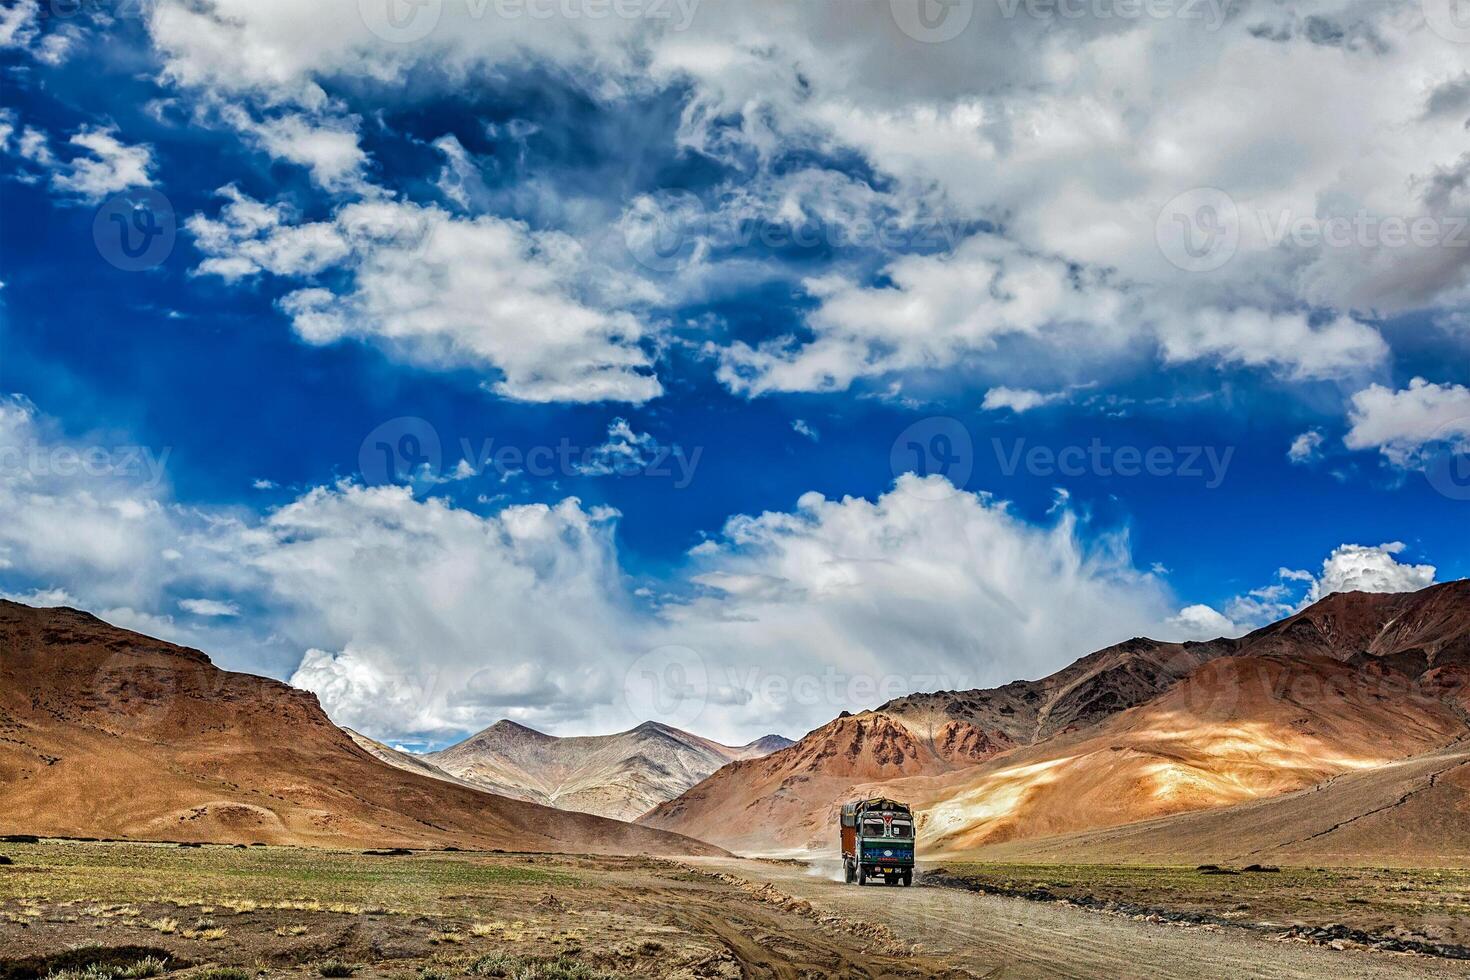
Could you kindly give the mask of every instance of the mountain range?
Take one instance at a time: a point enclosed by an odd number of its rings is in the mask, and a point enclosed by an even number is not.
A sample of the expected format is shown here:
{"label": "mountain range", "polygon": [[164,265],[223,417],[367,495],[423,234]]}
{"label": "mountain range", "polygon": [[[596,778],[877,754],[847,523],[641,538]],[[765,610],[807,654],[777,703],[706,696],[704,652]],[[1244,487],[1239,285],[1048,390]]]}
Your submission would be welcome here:
{"label": "mountain range", "polygon": [[445,750],[426,754],[403,752],[350,729],[345,730],[361,748],[395,767],[515,799],[628,821],[679,795],[732,761],[759,758],[795,743],[781,736],[768,735],[742,746],[729,746],[651,721],[628,731],[604,736],[555,737],[504,718],[493,725]]}
{"label": "mountain range", "polygon": [[730,762],[760,758],[794,743],[778,735],[768,735],[742,746],[729,746],[651,721],[628,731],[609,735],[558,738],[508,720],[502,720],[450,748],[422,756],[421,760],[456,778],[498,794],[566,809],[629,821],[693,787]]}
{"label": "mountain range", "polygon": [[653,723],[609,736],[557,738],[505,720],[440,753],[411,755],[332,725],[313,695],[265,678],[219,670],[204,653],[117,628],[76,609],[38,609],[0,600],[0,831],[65,836],[357,846],[461,847],[660,854],[823,852],[836,849],[836,809],[852,796],[881,794],[914,804],[925,856],[1081,862],[1271,860],[1279,863],[1470,866],[1470,580],[1402,594],[1338,593],[1243,638],[1179,644],[1136,638],[1096,652],[1047,677],[986,690],[915,693],[856,714],[845,713],[790,745],[775,735],[733,747]]}
{"label": "mountain range", "polygon": [[[1470,770],[1459,753],[1470,736],[1466,683],[1470,676],[1470,580],[1403,594],[1339,593],[1245,637],[1198,643],[1166,643],[1140,638],[1106,648],[1038,681],[1018,681],[997,689],[909,695],[859,714],[846,714],[766,758],[734,763],[639,820],[741,851],[772,853],[835,848],[835,808],[852,796],[878,794],[911,801],[919,814],[921,845],[930,855],[1074,853],[1121,861],[1140,853],[1194,853],[1190,840],[1226,848],[1251,842],[1257,853],[1289,856],[1330,851],[1340,858],[1393,855],[1387,837],[1360,833],[1383,819],[1383,807],[1438,800],[1432,847],[1470,862]],[[1332,806],[1313,807],[1292,794],[1315,787]],[[1225,816],[1249,805],[1251,817],[1233,823]],[[1414,838],[1409,828],[1391,836],[1396,841]]]}

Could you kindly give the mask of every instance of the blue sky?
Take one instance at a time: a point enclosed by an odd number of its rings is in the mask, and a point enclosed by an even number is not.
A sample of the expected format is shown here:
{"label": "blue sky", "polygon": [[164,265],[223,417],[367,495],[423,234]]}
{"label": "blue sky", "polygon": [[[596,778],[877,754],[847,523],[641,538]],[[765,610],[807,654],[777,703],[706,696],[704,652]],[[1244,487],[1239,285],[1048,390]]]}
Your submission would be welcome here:
{"label": "blue sky", "polygon": [[[1465,456],[1470,444],[1466,42],[1428,13],[1316,5],[1233,9],[1229,18],[1056,19],[976,2],[953,38],[915,29],[908,1],[757,15],[726,4],[629,4],[626,18],[563,4],[543,21],[504,7],[429,0],[387,23],[374,3],[86,5],[76,14],[8,0],[1,12],[0,391],[6,391],[0,591],[24,601],[74,604],[316,691],[337,720],[412,745],[436,745],[504,715],[566,734],[624,726],[650,715],[731,739],[804,729],[893,692],[1034,677],[1135,632],[1182,638],[1244,632],[1335,588],[1404,589],[1470,575]],[[159,254],[130,258],[119,232],[144,219],[174,224]]]}

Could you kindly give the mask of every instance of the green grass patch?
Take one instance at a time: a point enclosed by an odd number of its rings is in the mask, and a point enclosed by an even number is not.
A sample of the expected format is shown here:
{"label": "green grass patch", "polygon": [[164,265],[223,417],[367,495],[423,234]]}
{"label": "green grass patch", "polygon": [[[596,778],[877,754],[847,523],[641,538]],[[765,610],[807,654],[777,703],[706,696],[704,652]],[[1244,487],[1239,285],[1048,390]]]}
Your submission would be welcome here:
{"label": "green grass patch", "polygon": [[191,975],[187,980],[252,980],[254,973],[247,969],[236,967],[214,967],[205,969]]}
{"label": "green grass patch", "polygon": [[551,958],[523,957],[497,953],[484,956],[470,964],[466,972],[474,977],[491,978],[505,978],[509,980],[619,980],[624,975],[599,970],[582,961],[564,955]]}
{"label": "green grass patch", "polygon": [[146,902],[164,898],[199,904],[227,905],[236,900],[266,904],[293,901],[311,901],[363,911],[391,909],[421,914],[445,914],[463,908],[465,900],[508,886],[566,887],[579,881],[575,873],[534,865],[524,856],[465,853],[419,852],[389,860],[352,851],[333,851],[283,847],[238,848],[219,846],[183,849],[170,845],[49,841],[36,844],[17,844],[10,847],[34,873],[0,877],[0,900],[40,897],[53,901]]}

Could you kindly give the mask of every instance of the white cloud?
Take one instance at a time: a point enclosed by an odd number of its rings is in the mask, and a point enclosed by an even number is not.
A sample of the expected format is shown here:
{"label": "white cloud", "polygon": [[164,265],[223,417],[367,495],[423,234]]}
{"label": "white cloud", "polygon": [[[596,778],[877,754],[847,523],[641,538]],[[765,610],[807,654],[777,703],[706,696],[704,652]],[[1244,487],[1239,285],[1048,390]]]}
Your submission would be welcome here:
{"label": "white cloud", "polygon": [[1225,364],[1256,368],[1269,367],[1292,379],[1344,378],[1360,374],[1384,362],[1390,349],[1376,329],[1345,315],[1319,325],[1312,325],[1306,315],[1299,313],[1273,313],[1252,309],[1203,309],[1188,315],[1167,318],[1160,323],[1159,333],[1165,361],[1174,362],[1213,359]]}
{"label": "white cloud", "polygon": [[1073,325],[1105,332],[1115,324],[1124,297],[1099,281],[1080,277],[1065,262],[1021,253],[1003,238],[979,236],[967,240],[953,254],[899,257],[883,271],[891,285],[869,286],[836,275],[807,281],[806,288],[820,303],[806,320],[815,337],[805,344],[783,339],[754,347],[739,341],[721,352],[720,379],[735,391],[756,395],[776,391],[825,391],[846,389],[855,379],[926,367],[952,367],[968,356],[991,349],[998,339],[1009,336],[1035,336],[1050,328]]}
{"label": "white cloud", "polygon": [[151,147],[144,145],[127,145],[119,139],[115,128],[83,127],[68,140],[70,145],[81,150],[66,165],[56,170],[52,177],[51,187],[90,202],[96,202],[113,193],[133,187],[151,186],[153,182],[150,172],[153,166]]}
{"label": "white cloud", "polygon": [[179,607],[197,616],[208,617],[235,617],[240,615],[240,609],[237,603],[205,598],[186,598],[179,601]]}
{"label": "white cloud", "polygon": [[499,372],[487,387],[508,398],[538,402],[645,402],[663,392],[641,343],[647,330],[638,316],[607,303],[608,293],[617,288],[570,237],[494,217],[456,218],[442,209],[392,201],[363,201],[342,206],[329,221],[293,225],[282,208],[249,199],[231,187],[221,191],[229,200],[217,220],[196,215],[186,222],[207,258],[197,271],[234,281],[264,272],[305,279],[331,269],[348,271],[351,284],[342,293],[311,285],[287,295],[280,303],[304,341],[322,345],[348,338],[371,340],[414,363],[439,367],[474,366]]}
{"label": "white cloud", "polygon": [[63,589],[55,588],[48,589],[36,589],[23,593],[0,593],[0,597],[11,601],[42,608],[50,608],[68,606],[74,608],[77,604],[77,600]]}
{"label": "white cloud", "polygon": [[41,32],[41,6],[38,0],[16,0],[0,11],[0,49],[10,48],[25,51],[42,63],[54,66],[63,63],[76,43],[79,33],[73,25],[65,24],[48,32]]}
{"label": "white cloud", "polygon": [[637,473],[647,466],[660,444],[651,434],[635,432],[624,418],[616,418],[609,424],[606,442],[590,450],[579,463],[574,464],[575,471],[583,475],[596,476]]}
{"label": "white cloud", "polygon": [[814,442],[820,441],[820,433],[813,427],[803,419],[798,418],[792,421],[792,427],[793,431]]}
{"label": "white cloud", "polygon": [[1058,401],[1065,397],[1065,392],[1044,392],[1028,389],[1020,389],[998,386],[988,390],[982,402],[983,411],[1006,409],[1018,414]]}
{"label": "white cloud", "polygon": [[[67,159],[60,157],[53,150],[47,132],[30,125],[23,126],[13,148],[9,144],[18,123],[13,111],[6,110],[0,117],[0,152],[11,152],[36,168],[49,181],[50,187],[64,197],[94,204],[114,193],[131,188],[152,186],[154,161],[151,147],[145,144],[129,145],[121,140],[115,127],[83,126],[70,137],[66,145],[72,149]],[[41,178],[32,171],[22,179],[35,181]]]}
{"label": "white cloud", "polygon": [[1470,448],[1470,387],[1432,383],[1422,378],[1413,378],[1408,388],[1397,391],[1375,384],[1354,394],[1349,415],[1350,429],[1343,440],[1347,447],[1356,450],[1376,448],[1394,465],[1404,467],[1419,465],[1426,450],[1438,444],[1460,453]]}
{"label": "white cloud", "polygon": [[[472,728],[516,709],[531,707],[545,723],[610,715],[639,636],[622,587],[612,537],[614,512],[583,508],[577,501],[509,507],[491,517],[480,517],[436,499],[418,500],[405,488],[318,488],[271,514],[245,560],[268,577],[274,597],[295,610],[284,628],[314,646],[291,681],[317,692],[339,722],[388,734],[449,733]],[[531,706],[513,679],[527,670],[539,679],[540,692]]]}
{"label": "white cloud", "polygon": [[16,2],[0,10],[0,48],[28,46],[39,32],[40,6],[38,0],[16,0]]}
{"label": "white cloud", "polygon": [[[1399,247],[1379,232],[1385,220],[1438,224],[1465,212],[1462,113],[1456,113],[1462,54],[1400,4],[1368,8],[1290,2],[1225,17],[1218,5],[1166,17],[1008,17],[997,5],[975,4],[969,27],[951,42],[927,45],[905,35],[889,5],[701,4],[687,25],[672,8],[667,18],[498,18],[475,5],[447,4],[425,38],[404,45],[375,34],[348,0],[307,6],[276,0],[163,0],[149,26],[169,76],[184,86],[320,113],[330,104],[323,81],[345,77],[388,89],[421,67],[418,84],[460,87],[482,70],[546,63],[562,67],[609,106],[628,93],[673,85],[686,92],[679,145],[757,171],[787,150],[852,149],[866,158],[887,189],[885,206],[1001,226],[1015,254],[1018,298],[966,290],[967,265],[982,284],[994,277],[966,243],[949,259],[892,266],[905,284],[890,290],[855,282],[818,284],[812,343],[735,347],[725,353],[726,380],[740,391],[826,390],[875,373],[943,368],[1009,334],[1040,344],[1065,322],[1131,337],[1140,325],[1169,361],[1199,360],[1277,371],[1293,379],[1333,378],[1382,361],[1383,342],[1363,319],[1421,307],[1452,308],[1466,297],[1470,251],[1440,242]],[[1209,273],[1187,272],[1166,262],[1155,229],[1167,201],[1200,186],[1222,188],[1232,200],[1238,244],[1233,258]],[[1359,217],[1374,232],[1337,243],[1280,236],[1282,226]],[[801,215],[812,199],[793,188],[736,204],[736,210]],[[1121,289],[1140,306],[1140,317],[1110,322]],[[1106,358],[1117,346],[1093,336],[1085,352]],[[1301,315],[1306,308],[1332,311],[1319,323]],[[965,300],[979,300],[980,315],[965,316]]]}
{"label": "white cloud", "polygon": [[845,390],[854,380],[908,371],[952,368],[994,350],[1001,340],[1026,340],[1045,349],[1048,357],[1114,358],[1123,354],[1134,339],[1152,340],[1165,363],[1205,361],[1228,366],[1267,369],[1297,380],[1350,377],[1372,369],[1387,357],[1388,347],[1377,330],[1346,315],[1316,325],[1303,313],[1275,313],[1249,308],[1200,308],[1196,301],[1180,307],[1171,295],[1121,288],[1104,274],[1087,272],[1060,258],[1026,254],[1004,238],[980,234],[946,254],[898,257],[883,270],[884,283],[876,286],[835,275],[806,281],[806,288],[820,303],[806,319],[814,337],[804,344],[787,337],[753,347],[739,341],[722,350],[719,378],[734,391],[754,395],[772,392]]}
{"label": "white cloud", "polygon": [[1436,569],[1433,565],[1401,563],[1397,558],[1407,548],[1402,542],[1389,542],[1375,547],[1343,543],[1323,561],[1320,573],[1286,568],[1279,569],[1274,583],[1234,597],[1227,602],[1223,613],[1208,605],[1193,605],[1183,609],[1169,621],[1179,639],[1206,639],[1215,636],[1236,636],[1287,617],[1336,592],[1356,591],[1382,593],[1414,592],[1435,584]]}
{"label": "white cloud", "polygon": [[235,128],[246,135],[273,157],[308,167],[316,184],[329,191],[363,191],[368,190],[364,174],[369,159],[358,143],[358,120],[354,117],[323,115],[314,116],[300,112],[289,112],[259,120],[237,105],[225,105],[220,108],[221,115]]}
{"label": "white cloud", "polygon": [[1180,639],[1204,641],[1221,637],[1236,637],[1248,631],[1209,605],[1195,604],[1186,607],[1169,620],[1169,624],[1177,630]]}
{"label": "white cloud", "polygon": [[907,691],[986,686],[1045,674],[1098,647],[1160,628],[1168,613],[1167,590],[1157,578],[1133,568],[1125,537],[1105,534],[1086,540],[1075,514],[1062,509],[1051,526],[1035,526],[1013,515],[1003,501],[956,490],[938,477],[906,476],[877,500],[803,495],[794,511],[735,517],[728,521],[720,537],[695,550],[693,580],[705,593],[664,607],[663,641],[696,651],[715,681],[753,697],[737,710],[709,707],[702,723],[729,730],[733,719],[759,719],[769,726],[794,730]]}
{"label": "white cloud", "polygon": [[125,447],[101,434],[90,441],[65,440],[28,401],[14,396],[0,400],[0,514],[0,552],[12,566],[43,582],[43,588],[59,588],[96,606],[139,605],[153,598],[152,583],[169,579],[159,543],[179,535],[170,509],[159,495],[158,484],[166,458],[147,457],[159,467],[154,471],[142,455],[144,447]]}
{"label": "white cloud", "polygon": [[1324,562],[1321,573],[1314,581],[1307,597],[1309,603],[1336,592],[1356,591],[1371,592],[1412,592],[1435,584],[1436,567],[1426,564],[1415,565],[1400,563],[1396,557],[1407,547],[1401,542],[1391,542],[1372,547],[1347,543],[1334,550]]}
{"label": "white cloud", "polygon": [[1294,438],[1287,452],[1287,457],[1292,463],[1303,464],[1320,458],[1324,437],[1320,431],[1313,429],[1302,433]]}

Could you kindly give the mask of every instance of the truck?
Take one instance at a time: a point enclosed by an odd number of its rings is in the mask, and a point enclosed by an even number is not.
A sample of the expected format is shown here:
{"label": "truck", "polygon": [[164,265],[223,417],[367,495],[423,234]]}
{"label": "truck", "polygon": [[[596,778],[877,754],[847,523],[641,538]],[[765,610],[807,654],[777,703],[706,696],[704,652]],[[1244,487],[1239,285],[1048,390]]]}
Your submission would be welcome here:
{"label": "truck", "polygon": [[850,884],[867,885],[870,879],[882,879],[885,884],[911,886],[913,876],[915,833],[913,816],[909,805],[885,798],[857,799],[842,806],[840,817],[840,832],[845,881]]}

